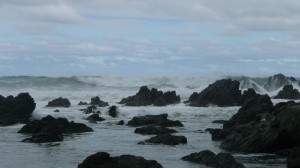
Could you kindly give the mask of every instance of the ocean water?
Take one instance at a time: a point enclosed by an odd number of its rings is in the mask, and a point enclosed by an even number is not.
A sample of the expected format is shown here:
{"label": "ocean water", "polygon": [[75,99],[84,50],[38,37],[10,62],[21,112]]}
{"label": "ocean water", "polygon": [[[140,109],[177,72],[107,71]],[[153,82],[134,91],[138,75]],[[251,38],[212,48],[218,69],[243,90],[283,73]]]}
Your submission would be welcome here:
{"label": "ocean water", "polygon": [[[152,159],[156,160],[166,168],[193,168],[206,167],[201,165],[182,161],[180,158],[188,154],[206,149],[212,150],[217,153],[222,151],[218,148],[219,142],[211,141],[211,137],[209,133],[203,132],[206,128],[218,128],[222,125],[210,123],[214,120],[221,119],[229,119],[232,115],[238,111],[239,107],[228,107],[224,108],[216,107],[189,107],[182,103],[175,105],[171,105],[164,107],[155,107],[151,106],[139,107],[128,107],[117,104],[122,98],[135,94],[139,90],[140,86],[146,85],[150,88],[154,87],[164,91],[168,91],[175,90],[181,97],[182,101],[187,100],[190,95],[194,92],[199,92],[218,79],[223,77],[192,77],[186,78],[182,77],[138,78],[106,77],[66,77],[62,78],[34,77],[22,76],[24,77],[0,77],[0,94],[5,96],[12,95],[16,95],[21,92],[29,92],[34,99],[37,105],[36,109],[33,114],[32,119],[39,119],[48,115],[56,117],[66,117],[67,119],[86,124],[94,129],[94,132],[68,135],[66,135],[63,142],[55,143],[33,144],[20,142],[21,140],[30,136],[30,135],[16,133],[24,125],[20,124],[4,127],[0,127],[0,147],[1,151],[0,162],[0,167],[7,168],[17,168],[21,167],[36,168],[74,168],[88,156],[97,152],[104,151],[109,153],[113,156],[125,154],[130,154],[142,156],[147,159]],[[176,134],[186,136],[188,140],[188,144],[175,146],[159,145],[138,145],[137,143],[151,137],[134,133],[134,127],[121,126],[115,125],[119,120],[125,120],[125,123],[135,116],[150,114],[161,114],[168,113],[170,119],[179,120],[184,124],[184,128],[175,128],[179,132]],[[83,101],[90,102],[90,97],[99,96],[101,100],[109,102],[110,105],[117,105],[119,112],[118,118],[112,118],[107,115],[107,107],[98,108],[101,112],[101,116],[107,120],[97,123],[90,123],[86,120],[87,114],[84,114],[79,110],[87,106],[77,106],[79,101]],[[253,154],[249,155],[245,154],[235,153],[236,158],[250,168],[280,168],[285,167],[285,158],[279,158],[271,155],[263,154]],[[72,104],[70,108],[51,108],[45,107],[48,101],[60,97],[68,98]],[[61,111],[58,113],[52,112],[57,109]]]}

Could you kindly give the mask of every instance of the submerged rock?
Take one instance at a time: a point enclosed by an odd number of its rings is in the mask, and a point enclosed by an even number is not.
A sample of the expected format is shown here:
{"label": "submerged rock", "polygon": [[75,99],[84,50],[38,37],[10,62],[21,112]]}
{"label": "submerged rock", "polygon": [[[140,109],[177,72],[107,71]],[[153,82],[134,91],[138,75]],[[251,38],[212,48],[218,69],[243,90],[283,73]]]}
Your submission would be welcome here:
{"label": "submerged rock", "polygon": [[77,104],[80,105],[88,105],[88,103],[86,102],[81,101]]}
{"label": "submerged rock", "polygon": [[43,143],[54,142],[58,142],[63,141],[63,134],[61,132],[53,131],[52,132],[48,131],[47,132],[43,132],[35,134],[33,134],[31,138],[27,138],[23,140],[22,141],[22,142],[31,143]]}
{"label": "submerged rock", "polygon": [[164,113],[166,114],[154,115],[149,115],[133,117],[133,119],[129,121],[127,125],[129,126],[140,127],[138,126],[153,125],[167,127],[175,127],[173,126],[183,127],[183,124],[179,121],[178,120],[174,121],[167,119],[168,115],[168,114]]}
{"label": "submerged rock", "polygon": [[24,123],[28,121],[36,107],[36,104],[33,99],[29,94],[30,93],[21,93],[14,97],[12,96],[4,97],[0,95],[0,126],[7,125],[11,125],[19,123]]}
{"label": "submerged rock", "polygon": [[161,134],[163,135],[158,135],[146,140],[145,141],[145,142],[150,143],[158,144],[173,145],[186,144],[187,142],[187,138],[184,136],[177,136],[169,134]]}
{"label": "submerged rock", "polygon": [[91,122],[103,121],[106,120],[98,115],[100,114],[94,114],[90,115],[88,118],[87,116],[87,120],[89,120]]}
{"label": "submerged rock", "polygon": [[161,91],[156,90],[158,89],[152,88],[150,91],[147,86],[142,86],[136,95],[130,96],[126,98],[124,98],[118,103],[123,104],[124,104],[128,106],[145,106],[149,105],[160,106],[165,106],[171,104],[176,104],[180,102],[180,96],[177,96],[175,91],[169,91],[164,93]]}
{"label": "submerged rock", "polygon": [[298,90],[293,88],[293,86],[291,85],[285,85],[281,91],[273,98],[276,99],[300,99],[300,94]]}
{"label": "submerged rock", "polygon": [[176,133],[177,131],[173,129],[171,129],[164,127],[158,126],[148,125],[150,126],[146,126],[138,128],[135,129],[134,133],[137,133],[145,135],[152,135],[163,134]]}
{"label": "submerged rock", "polygon": [[59,98],[53,100],[48,102],[48,105],[45,107],[63,107],[67,108],[71,106],[71,105],[70,101],[66,98],[59,97]]}
{"label": "submerged rock", "polygon": [[153,160],[147,160],[142,157],[138,156],[130,155],[122,155],[118,157],[111,157],[109,153],[103,152],[99,152],[97,153],[92,155],[86,158],[83,162],[78,165],[78,168],[162,168],[162,167],[157,161]]}
{"label": "submerged rock", "polygon": [[100,99],[97,95],[96,97],[91,98],[91,103],[89,104],[94,105],[101,107],[105,107],[110,105],[108,103],[101,100]]}

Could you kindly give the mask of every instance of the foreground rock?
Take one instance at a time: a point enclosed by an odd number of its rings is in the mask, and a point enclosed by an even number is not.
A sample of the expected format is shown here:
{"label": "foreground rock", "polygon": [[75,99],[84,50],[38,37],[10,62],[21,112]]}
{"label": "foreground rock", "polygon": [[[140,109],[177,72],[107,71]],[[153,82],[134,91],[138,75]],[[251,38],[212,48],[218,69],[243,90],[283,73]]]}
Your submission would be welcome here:
{"label": "foreground rock", "polygon": [[201,164],[204,164],[205,166],[217,168],[244,168],[246,167],[242,164],[236,161],[234,157],[231,154],[227,153],[220,153],[216,155],[212,151],[206,150],[205,150],[198,153],[193,153],[189,155],[182,157],[182,160],[188,161]]}
{"label": "foreground rock", "polygon": [[176,104],[180,102],[180,96],[176,95],[176,92],[174,91],[169,91],[164,93],[161,91],[156,90],[158,89],[152,88],[150,91],[147,86],[142,86],[136,95],[130,96],[126,98],[124,98],[118,103],[123,104],[124,104],[128,106],[145,106],[149,105],[160,106],[165,106],[171,104]]}
{"label": "foreground rock", "polygon": [[184,136],[177,136],[169,134],[161,134],[163,135],[158,135],[149,139],[145,140],[146,143],[160,144],[169,145],[173,145],[186,144],[187,142],[187,138]]}
{"label": "foreground rock", "polygon": [[276,99],[300,99],[300,94],[298,90],[293,88],[293,86],[291,85],[285,85],[281,91],[273,98]]}
{"label": "foreground rock", "polygon": [[91,98],[91,103],[89,104],[101,107],[105,107],[110,105],[108,103],[101,100],[100,99],[97,95],[96,97]]}
{"label": "foreground rock", "polygon": [[150,126],[146,126],[138,128],[135,129],[134,133],[137,133],[145,135],[150,135],[165,134],[176,133],[177,131],[173,129],[171,129],[164,127],[158,126],[148,125]]}
{"label": "foreground rock", "polygon": [[71,105],[70,101],[66,98],[59,97],[59,98],[53,100],[48,102],[48,105],[45,107],[63,107],[67,108],[71,106]]}
{"label": "foreground rock", "polygon": [[69,122],[66,118],[57,118],[57,119],[53,117],[48,115],[40,120],[35,120],[31,121],[22,127],[21,130],[18,131],[18,133],[31,133],[35,134],[45,132],[50,132],[47,130],[55,130],[62,133],[76,133],[89,132],[93,131],[92,128],[88,127],[84,124],[80,123],[76,123],[73,121]]}
{"label": "foreground rock", "polygon": [[12,96],[4,97],[0,94],[0,126],[17,124],[18,123],[24,123],[28,121],[32,114],[36,106],[36,105],[32,97],[27,93],[21,93],[14,97]]}
{"label": "foreground rock", "polygon": [[147,160],[142,157],[138,156],[130,155],[122,155],[118,157],[111,157],[109,153],[103,152],[99,152],[97,153],[92,155],[86,158],[82,163],[78,165],[78,168],[162,168],[162,167],[157,161],[153,160]]}
{"label": "foreground rock", "polygon": [[165,127],[183,127],[183,124],[179,121],[178,120],[174,121],[167,119],[168,115],[169,114],[162,114],[158,115],[148,115],[135,117],[131,120],[129,121],[127,125],[136,127],[148,125],[153,125]]}
{"label": "foreground rock", "polygon": [[289,155],[287,161],[287,168],[299,168],[300,166],[300,146],[297,147],[293,149],[292,150]]}

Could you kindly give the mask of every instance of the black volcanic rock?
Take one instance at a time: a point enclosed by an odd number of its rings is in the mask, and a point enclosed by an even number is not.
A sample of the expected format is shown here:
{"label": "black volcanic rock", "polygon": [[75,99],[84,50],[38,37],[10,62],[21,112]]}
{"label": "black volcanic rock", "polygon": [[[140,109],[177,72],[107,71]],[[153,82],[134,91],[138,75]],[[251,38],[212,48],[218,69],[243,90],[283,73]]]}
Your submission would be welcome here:
{"label": "black volcanic rock", "polygon": [[138,156],[130,155],[122,155],[118,157],[111,157],[109,153],[103,152],[98,152],[86,158],[83,162],[78,165],[78,168],[162,168],[162,167],[157,161],[153,160],[147,160],[142,157]]}
{"label": "black volcanic rock", "polygon": [[293,88],[293,86],[291,85],[285,85],[281,91],[273,98],[276,99],[300,99],[300,94],[298,90]]}
{"label": "black volcanic rock", "polygon": [[18,123],[24,123],[28,121],[32,114],[36,106],[36,105],[32,97],[27,93],[21,93],[14,97],[12,96],[4,97],[0,95],[0,126],[6,125],[10,125]]}
{"label": "black volcanic rock", "polygon": [[183,127],[183,124],[179,121],[178,120],[174,121],[167,119],[168,115],[169,114],[162,114],[158,115],[149,115],[133,117],[133,119],[129,121],[127,125],[129,126],[140,127],[138,126],[153,125],[167,127],[173,127],[177,126],[179,127]]}
{"label": "black volcanic rock", "polygon": [[290,85],[294,83],[297,83],[297,80],[293,77],[287,77],[282,74],[278,73],[280,74],[276,74],[270,77],[269,77],[267,82],[264,86],[264,88],[268,91],[273,91],[277,90],[285,85]]}
{"label": "black volcanic rock", "polygon": [[289,154],[287,161],[287,168],[299,168],[300,166],[300,146],[295,147],[294,150],[293,148]]}
{"label": "black volcanic rock", "polygon": [[145,140],[146,143],[161,144],[167,145],[171,145],[186,144],[187,142],[187,138],[184,136],[179,136],[168,134],[162,134],[155,136],[149,139]]}
{"label": "black volcanic rock", "polygon": [[77,104],[80,105],[88,105],[88,103],[86,102],[81,101]]}
{"label": "black volcanic rock", "polygon": [[112,106],[110,107],[109,107],[108,111],[108,115],[114,118],[115,118],[119,115],[118,114],[117,106]]}
{"label": "black volcanic rock", "polygon": [[135,129],[134,133],[137,133],[145,135],[154,135],[161,134],[176,133],[177,131],[173,129],[170,129],[165,127],[150,125],[148,126],[146,126],[138,128]]}
{"label": "black volcanic rock", "polygon": [[161,91],[156,90],[158,89],[152,88],[150,91],[147,86],[142,86],[136,95],[130,96],[126,98],[124,98],[118,103],[123,104],[124,104],[128,106],[145,106],[149,105],[160,106],[165,106],[171,104],[176,104],[180,102],[180,96],[177,96],[175,91],[169,91],[164,93]]}
{"label": "black volcanic rock", "polygon": [[197,153],[192,153],[188,155],[181,158],[183,160],[192,162],[202,164],[207,165],[214,160],[214,159],[216,155],[215,153],[209,150],[204,150],[202,151],[201,151]]}
{"label": "black volcanic rock", "polygon": [[90,105],[92,106],[89,106],[85,109],[83,109],[83,113],[86,114],[96,113],[97,109],[98,108],[94,105]]}
{"label": "black volcanic rock", "polygon": [[71,106],[71,105],[70,101],[66,98],[59,97],[59,98],[53,100],[48,102],[48,105],[45,107],[63,107],[67,108]]}
{"label": "black volcanic rock", "polygon": [[94,105],[101,107],[105,107],[110,105],[108,103],[101,100],[100,99],[97,95],[96,97],[91,98],[91,103],[89,104]]}
{"label": "black volcanic rock", "polygon": [[21,130],[18,131],[18,133],[31,133],[35,134],[44,132],[48,132],[48,130],[54,130],[58,131],[62,133],[76,133],[89,132],[93,131],[92,128],[88,127],[84,124],[80,123],[76,123],[73,121],[69,122],[66,118],[57,118],[57,119],[49,115],[39,120],[35,120],[31,121],[22,127]]}
{"label": "black volcanic rock", "polygon": [[106,120],[98,115],[100,114],[94,114],[90,115],[88,118],[87,116],[87,120],[89,120],[91,122],[103,121]]}
{"label": "black volcanic rock", "polygon": [[124,125],[125,124],[124,120],[120,120],[120,121],[115,124],[117,125]]}
{"label": "black volcanic rock", "polygon": [[63,141],[63,134],[61,132],[55,131],[49,132],[51,131],[46,131],[48,132],[43,132],[35,134],[33,134],[31,138],[29,138],[22,140],[22,142],[31,143],[43,143],[54,142],[58,142]]}

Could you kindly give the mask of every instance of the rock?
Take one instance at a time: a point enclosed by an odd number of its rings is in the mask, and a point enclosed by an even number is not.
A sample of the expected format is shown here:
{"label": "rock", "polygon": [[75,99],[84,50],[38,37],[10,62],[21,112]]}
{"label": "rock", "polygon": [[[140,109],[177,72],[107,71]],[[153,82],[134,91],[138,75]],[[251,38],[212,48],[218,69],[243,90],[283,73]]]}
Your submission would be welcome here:
{"label": "rock", "polygon": [[70,101],[66,98],[64,98],[60,97],[56,99],[49,102],[48,101],[48,105],[45,107],[63,107],[67,108],[71,106],[71,105]]}
{"label": "rock", "polygon": [[55,109],[57,110],[54,110],[54,112],[60,112],[59,109]]}
{"label": "rock", "polygon": [[158,126],[148,125],[150,126],[145,126],[140,128],[136,128],[134,132],[135,133],[137,133],[145,135],[152,135],[163,134],[176,133],[177,131],[173,129],[171,129],[164,127]]}
{"label": "rock", "polygon": [[91,122],[103,121],[106,120],[98,115],[100,114],[94,114],[90,115],[88,118],[87,116],[87,120],[89,120]]}
{"label": "rock", "polygon": [[117,106],[111,106],[108,111],[108,115],[114,118],[116,118],[118,115]]}
{"label": "rock", "polygon": [[211,122],[213,123],[222,124],[228,121],[226,120],[215,120]]}
{"label": "rock", "polygon": [[162,135],[158,135],[149,139],[145,140],[146,143],[163,144],[167,145],[171,145],[186,144],[187,142],[187,138],[183,136],[177,136],[169,134],[160,134]]}
{"label": "rock", "polygon": [[206,107],[212,105],[216,105],[221,107],[228,106],[236,106],[238,102],[241,97],[241,92],[239,89],[239,83],[238,81],[234,81],[230,79],[223,79],[215,82],[216,83],[211,84],[201,92],[199,94],[195,93],[192,94],[187,102],[189,106]]}
{"label": "rock", "polygon": [[299,146],[295,148],[290,152],[290,153],[287,159],[287,168],[299,168],[300,166],[300,146]]}
{"label": "rock", "polygon": [[94,105],[90,106],[88,106],[86,110],[85,108],[83,111],[84,114],[87,114],[96,113],[97,109],[98,108]]}
{"label": "rock", "polygon": [[136,95],[130,96],[126,98],[124,98],[118,103],[123,104],[124,104],[128,106],[145,106],[149,105],[160,106],[165,106],[171,104],[176,104],[180,102],[180,96],[177,96],[175,91],[169,91],[164,93],[161,91],[156,90],[158,89],[152,88],[150,91],[147,86],[142,86]]}
{"label": "rock", "polygon": [[54,130],[58,131],[62,133],[76,133],[89,132],[93,131],[92,128],[88,127],[84,124],[80,123],[76,123],[73,121],[69,122],[66,118],[58,118],[56,119],[49,115],[39,120],[35,120],[31,121],[22,127],[21,130],[18,131],[18,133],[31,133],[35,134],[43,132],[47,132],[47,130]]}
{"label": "rock", "polygon": [[207,150],[204,150],[197,153],[193,153],[189,155],[182,157],[183,160],[201,164],[203,164],[206,166],[216,168],[245,168],[245,166],[235,160],[235,159],[231,154],[227,153],[220,153],[216,155],[211,151]]}
{"label": "rock", "polygon": [[32,135],[32,136],[33,137],[22,140],[22,142],[31,143],[43,143],[54,142],[58,142],[63,141],[63,135],[62,133],[55,131],[57,132],[43,132]]}
{"label": "rock", "polygon": [[91,103],[89,104],[94,105],[101,107],[105,107],[110,105],[108,103],[101,100],[100,99],[97,95],[96,97],[91,98]]}
{"label": "rock", "polygon": [[228,130],[224,129],[206,129],[207,132],[208,130],[210,134],[211,134],[213,142],[214,141],[216,141],[225,139],[228,135],[229,134]]}
{"label": "rock", "polygon": [[88,103],[86,102],[81,101],[77,104],[80,105],[88,105]]}
{"label": "rock", "polygon": [[298,90],[293,88],[293,86],[291,85],[285,85],[281,91],[273,98],[276,99],[300,99],[300,94]]}
{"label": "rock", "polygon": [[167,119],[168,115],[169,114],[162,114],[158,115],[147,115],[143,116],[133,117],[133,119],[129,121],[127,125],[129,126],[140,127],[138,126],[153,125],[167,127],[175,127],[173,126],[183,127],[183,124],[179,121],[178,120],[174,121]]}
{"label": "rock", "polygon": [[23,123],[28,122],[34,110],[35,110],[36,104],[31,96],[27,93],[21,93],[14,97],[12,96],[4,97],[0,95],[0,126],[17,124],[18,123]]}
{"label": "rock", "polygon": [[264,86],[265,89],[270,92],[277,90],[285,85],[290,85],[294,83],[297,83],[297,80],[293,77],[287,77],[282,74],[275,74],[275,75],[268,78],[268,81]]}
{"label": "rock", "polygon": [[115,125],[124,125],[125,121],[124,123],[124,120],[121,120]]}
{"label": "rock", "polygon": [[122,155],[118,157],[111,157],[109,153],[103,152],[99,152],[97,153],[92,155],[86,158],[82,163],[78,165],[78,168],[162,168],[162,167],[157,161],[153,160],[147,160],[142,157],[138,156],[130,155]]}

